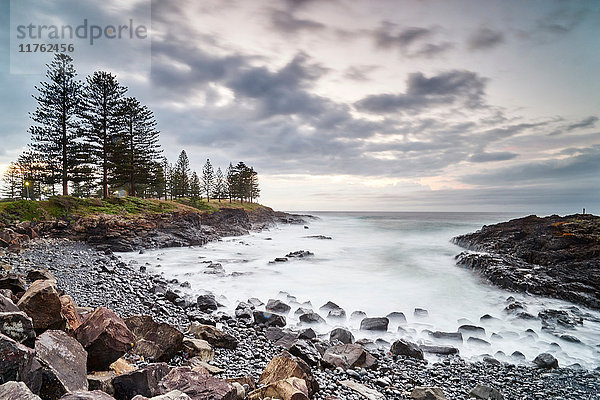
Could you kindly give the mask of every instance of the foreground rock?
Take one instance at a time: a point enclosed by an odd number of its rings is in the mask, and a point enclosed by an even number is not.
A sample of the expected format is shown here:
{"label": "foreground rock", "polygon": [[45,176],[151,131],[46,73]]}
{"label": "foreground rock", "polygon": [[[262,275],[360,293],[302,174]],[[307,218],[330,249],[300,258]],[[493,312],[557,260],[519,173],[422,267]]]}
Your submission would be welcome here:
{"label": "foreground rock", "polygon": [[87,357],[87,353],[79,342],[62,331],[51,330],[44,333],[38,337],[35,343],[36,356],[41,363],[38,371],[41,375],[40,387],[34,391],[44,398],[57,399],[66,393],[71,391],[88,390],[87,371],[86,367]]}
{"label": "foreground rock", "polygon": [[419,348],[416,344],[408,342],[402,339],[401,339],[394,342],[391,347],[390,352],[395,355],[399,355],[413,358],[422,360],[424,359],[423,350]]}
{"label": "foreground rock", "polygon": [[213,346],[218,348],[235,349],[239,343],[236,338],[210,325],[206,325],[193,322],[189,328],[188,333],[199,339],[205,340]]}
{"label": "foreground rock", "polygon": [[35,352],[31,349],[0,333],[0,381],[8,381],[19,380],[26,375],[32,364],[34,362]]}
{"label": "foreground rock", "polygon": [[31,284],[25,293],[16,305],[32,319],[35,330],[42,331],[48,329],[60,329],[64,324],[64,319],[61,312],[62,308],[59,294],[54,281],[50,280],[38,280]]}
{"label": "foreground rock", "polygon": [[168,361],[178,352],[183,348],[183,333],[174,327],[168,324],[155,322],[151,316],[135,316],[124,319],[124,321],[129,330],[135,335],[135,345],[133,349],[134,353],[156,361]]}
{"label": "foreground rock", "polygon": [[457,263],[479,272],[493,283],[504,288],[562,299],[594,308],[600,309],[600,218],[596,216],[579,214],[562,217],[555,215],[543,218],[531,216],[489,226],[485,226],[477,232],[456,237],[453,241],[466,249],[489,253],[483,254],[461,253],[457,258]]}
{"label": "foreground rock", "polygon": [[35,339],[36,335],[33,326],[33,321],[23,312],[0,312],[0,333],[1,333],[21,343]]}
{"label": "foreground rock", "polygon": [[115,400],[115,398],[103,392],[98,390],[92,391],[77,391],[68,393],[59,399],[61,400]]}
{"label": "foreground rock", "polygon": [[22,382],[11,381],[0,385],[0,399],[7,400],[41,400],[40,397],[32,393],[28,387]]}
{"label": "foreground rock", "polygon": [[303,360],[293,356],[287,352],[283,352],[271,360],[263,372],[258,382],[263,385],[270,385],[276,382],[290,378],[298,378],[305,381],[308,392],[308,396],[312,397],[319,390],[319,386],[311,371],[310,367]]}
{"label": "foreground rock", "polygon": [[156,363],[135,371],[115,377],[113,380],[114,396],[117,400],[128,400],[137,395],[152,397],[159,394],[159,383],[169,372],[169,368],[167,364],[163,363]]}
{"label": "foreground rock", "polygon": [[187,394],[193,400],[203,400],[207,399],[222,400],[236,400],[237,391],[234,386],[229,383],[213,377],[209,375],[194,371],[189,367],[177,367],[170,371],[159,384],[159,390],[161,394],[165,394],[175,390],[179,390]]}
{"label": "foreground rock", "polygon": [[356,344],[345,344],[330,347],[325,352],[322,359],[323,365],[330,368],[341,368],[344,370],[351,368],[373,368],[376,364],[376,359],[360,345]]}
{"label": "foreground rock", "polygon": [[292,377],[274,382],[252,392],[248,397],[249,400],[260,400],[268,398],[287,400],[308,400],[308,389],[304,380]]}
{"label": "foreground rock", "polygon": [[88,370],[93,371],[97,371],[108,370],[109,365],[120,357],[127,351],[131,349],[135,340],[133,333],[128,328],[124,321],[117,315],[113,311],[103,307],[98,307],[75,332],[76,338],[84,347],[88,353]]}

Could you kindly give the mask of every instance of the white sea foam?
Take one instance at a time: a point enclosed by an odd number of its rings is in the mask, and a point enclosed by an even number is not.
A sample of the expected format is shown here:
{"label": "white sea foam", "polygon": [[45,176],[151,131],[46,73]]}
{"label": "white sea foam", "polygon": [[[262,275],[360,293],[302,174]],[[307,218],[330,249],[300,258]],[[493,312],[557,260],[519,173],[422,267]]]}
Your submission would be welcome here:
{"label": "white sea foam", "polygon": [[[214,292],[230,312],[241,301],[255,296],[266,303],[269,298],[278,298],[293,306],[287,321],[292,325],[299,323],[293,313],[303,302],[310,301],[315,311],[329,300],[344,308],[348,316],[355,310],[365,311],[369,316],[384,316],[395,311],[404,313],[408,321],[401,334],[393,322],[385,335],[358,331],[359,321],[347,321],[342,324],[352,329],[356,338],[382,338],[390,342],[400,337],[419,342],[445,343],[430,337],[427,331],[455,332],[466,321],[485,328],[485,338],[492,346],[485,346],[467,343],[468,334],[464,334],[465,343],[445,342],[459,348],[464,358],[478,358],[483,354],[496,355],[500,351],[509,356],[515,351],[521,351],[529,361],[542,352],[551,352],[563,366],[578,363],[587,368],[599,367],[600,361],[600,323],[586,319],[581,327],[563,332],[577,337],[582,343],[571,343],[541,329],[541,320],[523,320],[503,312],[507,297],[512,296],[525,304],[529,313],[535,315],[543,309],[565,309],[574,305],[563,301],[509,292],[489,285],[474,272],[456,266],[454,256],[463,250],[449,242],[452,237],[479,229],[482,225],[506,220],[507,216],[498,214],[412,213],[388,213],[352,214],[330,213],[318,214],[321,219],[310,222],[308,230],[301,225],[286,225],[241,237],[229,238],[200,247],[153,250],[140,255],[131,253],[121,255],[126,259],[137,260],[139,264],[149,263],[148,271],[191,283],[191,289],[181,289],[182,293],[192,296],[205,291]],[[281,263],[268,262],[295,250],[310,250],[315,256]],[[206,274],[208,261],[222,264],[226,274]],[[416,307],[428,310],[429,316],[425,318],[414,318],[413,311]],[[332,322],[317,328],[323,335],[339,323]],[[600,321],[600,313],[579,307],[583,311]],[[490,314],[498,319],[480,322],[483,314]],[[331,236],[331,241],[307,237],[312,235]],[[295,297],[298,303],[293,303],[281,290]],[[490,338],[493,333],[499,334],[502,338]]]}

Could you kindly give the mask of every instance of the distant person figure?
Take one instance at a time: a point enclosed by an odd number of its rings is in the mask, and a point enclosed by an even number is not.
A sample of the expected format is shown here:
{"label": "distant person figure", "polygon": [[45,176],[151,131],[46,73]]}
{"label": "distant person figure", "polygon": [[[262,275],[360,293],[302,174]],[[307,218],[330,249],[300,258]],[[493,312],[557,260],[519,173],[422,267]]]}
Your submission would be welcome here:
{"label": "distant person figure", "polygon": [[587,214],[586,213],[586,209],[584,207],[583,209],[583,215]]}

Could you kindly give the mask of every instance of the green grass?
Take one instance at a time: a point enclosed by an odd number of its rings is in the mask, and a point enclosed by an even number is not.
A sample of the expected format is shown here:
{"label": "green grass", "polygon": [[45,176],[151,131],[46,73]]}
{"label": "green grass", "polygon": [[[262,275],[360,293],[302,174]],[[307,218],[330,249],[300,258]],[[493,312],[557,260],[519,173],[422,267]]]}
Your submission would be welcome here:
{"label": "green grass", "polygon": [[220,202],[216,200],[207,201],[198,199],[177,199],[173,201],[150,199],[143,199],[134,197],[101,199],[95,198],[78,198],[70,196],[54,196],[47,200],[43,201],[21,200],[9,202],[0,202],[0,222],[7,224],[20,221],[36,221],[60,219],[67,217],[83,217],[101,214],[118,215],[128,218],[133,218],[149,214],[169,213],[174,211],[187,212],[213,213],[223,208],[241,208],[249,212],[265,207],[255,203],[241,203],[237,200],[230,203],[227,199]]}

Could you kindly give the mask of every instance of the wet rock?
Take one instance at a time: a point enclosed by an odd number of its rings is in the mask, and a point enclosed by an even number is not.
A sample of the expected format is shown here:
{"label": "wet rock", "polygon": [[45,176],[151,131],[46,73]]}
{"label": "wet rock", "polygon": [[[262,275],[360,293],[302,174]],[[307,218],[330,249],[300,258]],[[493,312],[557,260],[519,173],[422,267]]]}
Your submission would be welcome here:
{"label": "wet rock", "polygon": [[392,312],[385,317],[391,322],[397,324],[406,324],[407,322],[405,315],[401,312]]}
{"label": "wet rock", "polygon": [[193,357],[198,357],[204,361],[209,361],[213,360],[215,355],[214,351],[208,342],[204,340],[199,339],[195,339],[185,338],[183,341],[184,350],[188,353]]}
{"label": "wet rock", "polygon": [[463,341],[463,337],[461,333],[459,332],[446,332],[436,331],[429,334],[433,337],[437,339],[450,340],[462,342]]}
{"label": "wet rock", "polygon": [[308,329],[304,329],[298,333],[298,338],[301,339],[311,340],[316,338],[316,332],[311,328],[306,328]]}
{"label": "wet rock", "polygon": [[153,397],[150,399],[144,396],[140,396],[140,395],[134,397],[132,400],[191,400],[191,399],[188,395],[183,392],[178,390],[174,390],[166,394]]}
{"label": "wet rock", "polygon": [[542,329],[553,332],[559,328],[563,328],[572,329],[579,325],[583,325],[583,319],[579,316],[571,312],[564,310],[560,310],[548,309],[542,311],[538,313],[538,317],[542,320]]}
{"label": "wet rock", "polygon": [[23,377],[35,358],[35,351],[0,333],[0,381],[3,382],[15,380],[19,380]]}
{"label": "wet rock", "polygon": [[469,396],[477,399],[486,400],[504,400],[502,395],[497,389],[481,384],[479,384],[469,391]]}
{"label": "wet rock", "polygon": [[458,328],[458,332],[465,334],[481,336],[485,336],[486,333],[484,328],[478,326],[467,324],[463,325],[462,325]]}
{"label": "wet rock", "polygon": [[318,365],[321,359],[321,355],[312,343],[308,341],[300,339],[301,340],[296,340],[294,344],[288,349],[291,354],[300,358],[310,365],[314,366]]}
{"label": "wet rock", "polygon": [[249,304],[255,307],[259,307],[265,304],[259,299],[257,298],[251,298],[249,299],[248,300],[248,304]]}
{"label": "wet rock", "polygon": [[401,339],[394,342],[390,348],[390,352],[395,355],[404,356],[422,360],[424,359],[423,350],[419,348],[416,344]]}
{"label": "wet rock", "polygon": [[267,385],[290,378],[298,378],[304,380],[308,389],[309,395],[311,397],[320,389],[316,379],[313,375],[309,366],[303,360],[293,356],[287,352],[284,351],[270,361],[264,370],[259,380],[259,384],[263,385]]}
{"label": "wet rock", "polygon": [[303,250],[301,250],[297,251],[291,252],[286,255],[287,258],[302,258],[309,257],[315,255],[312,252]]}
{"label": "wet rock", "polygon": [[233,349],[237,348],[238,344],[238,340],[233,336],[222,331],[213,326],[200,324],[193,322],[189,328],[188,333],[199,339],[205,340],[213,346],[218,348]]}
{"label": "wet rock", "polygon": [[21,343],[35,339],[36,335],[33,326],[33,321],[23,312],[0,312],[0,333],[1,333]]}
{"label": "wet rock", "polygon": [[364,319],[367,315],[365,312],[361,311],[354,311],[351,313],[350,320],[351,321],[355,321]]}
{"label": "wet rock", "polygon": [[337,368],[339,367],[345,370],[352,368],[373,368],[376,364],[376,359],[360,345],[356,344],[344,344],[328,348],[325,352],[322,359],[322,363],[325,367],[332,368]]}
{"label": "wet rock", "polygon": [[491,346],[491,344],[487,341],[483,339],[475,337],[470,337],[467,339],[467,343],[472,345],[485,346]]}
{"label": "wet rock", "polygon": [[375,390],[357,382],[349,380],[340,381],[340,385],[347,387],[360,394],[364,397],[369,400],[385,400],[385,396],[379,392]]}
{"label": "wet rock", "polygon": [[319,309],[319,311],[326,312],[328,312],[334,310],[342,310],[342,308],[336,304],[330,301],[329,300],[326,304],[322,305]]}
{"label": "wet rock", "polygon": [[73,300],[69,295],[62,295],[59,299],[61,303],[61,313],[65,321],[65,331],[72,333],[81,325],[82,321],[81,317],[77,310],[77,306]]}
{"label": "wet rock", "polygon": [[340,321],[344,321],[346,318],[346,312],[342,309],[339,309],[335,310],[330,310],[328,313],[327,318],[331,320]]}
{"label": "wet rock", "polygon": [[20,310],[14,303],[11,299],[1,294],[0,295],[0,312],[19,312]]}
{"label": "wet rock", "polygon": [[197,297],[197,307],[200,311],[208,313],[210,313],[217,310],[218,308],[218,304],[213,294],[205,294]]}
{"label": "wet rock", "polygon": [[288,314],[291,309],[291,307],[283,302],[279,300],[275,299],[269,299],[266,306],[266,310],[271,312],[283,314],[285,315]]}
{"label": "wet rock", "polygon": [[47,269],[35,269],[37,270],[33,270],[29,271],[26,277],[27,281],[32,282],[36,281],[37,280],[51,280],[56,282],[57,281],[55,276]]}
{"label": "wet rock", "polygon": [[193,357],[187,361],[185,365],[190,367],[193,370],[202,369],[206,370],[209,374],[214,375],[222,374],[225,370],[210,364],[199,357]]}
{"label": "wet rock", "polygon": [[415,387],[411,393],[410,397],[414,400],[447,400],[441,388],[435,387]]}
{"label": "wet rock", "polygon": [[184,392],[193,400],[202,400],[206,399],[217,400],[236,400],[237,390],[229,383],[208,375],[192,371],[189,367],[178,367],[171,370],[162,380],[159,384],[159,393],[165,394],[175,390],[179,390]]}
{"label": "wet rock", "polygon": [[376,331],[387,331],[389,323],[388,318],[384,317],[377,318],[365,318],[361,321],[360,328],[361,330]]}
{"label": "wet rock", "polygon": [[350,344],[354,343],[354,337],[350,331],[346,329],[342,328],[334,328],[330,333],[329,340],[332,342],[338,341],[344,344]]}
{"label": "wet rock", "polygon": [[115,400],[113,397],[99,390],[92,391],[77,391],[68,393],[59,399],[61,400]]}
{"label": "wet rock", "polygon": [[425,309],[419,308],[415,308],[413,313],[414,317],[419,318],[423,318],[428,317],[428,311]]}
{"label": "wet rock", "polygon": [[300,322],[307,324],[324,324],[325,320],[317,313],[313,312],[307,312],[309,313],[302,314],[299,318]]}
{"label": "wet rock", "polygon": [[30,390],[24,382],[10,381],[0,385],[0,399],[7,400],[41,400],[41,398],[33,393]]}
{"label": "wet rock", "polygon": [[548,353],[543,353],[539,355],[532,362],[540,368],[547,369],[558,368],[558,360],[552,355]]}
{"label": "wet rock", "polygon": [[280,380],[255,390],[248,395],[248,399],[250,400],[269,399],[267,398],[286,400],[308,400],[308,389],[304,380],[294,377]]}
{"label": "wet rock", "polygon": [[41,375],[41,381],[39,391],[35,390],[43,398],[47,398],[56,399],[69,392],[81,390],[88,391],[87,370],[86,366],[87,358],[87,353],[79,342],[62,331],[48,330],[38,337],[35,344],[36,357],[42,361],[39,371]]}
{"label": "wet rock", "polygon": [[165,323],[158,323],[150,316],[132,316],[124,320],[125,324],[135,337],[135,345],[133,349],[134,353],[156,361],[168,361],[178,352],[182,349],[183,343],[183,335],[177,328]]}
{"label": "wet rock", "polygon": [[286,321],[285,317],[277,314],[255,310],[253,313],[253,319],[256,324],[261,324],[266,326],[283,327],[286,325]]}
{"label": "wet rock", "polygon": [[424,345],[419,345],[420,349],[424,351],[422,352],[443,355],[450,355],[457,354],[460,352],[457,348],[449,346]]}
{"label": "wet rock", "polygon": [[11,294],[17,295],[18,293],[22,293],[26,291],[26,284],[22,277],[12,273],[8,274],[0,277],[0,289],[8,289],[13,293]]}
{"label": "wet rock", "polygon": [[47,329],[60,328],[64,323],[64,319],[61,312],[62,308],[59,294],[54,281],[48,280],[38,280],[31,284],[27,291],[23,295],[16,305],[29,316],[33,320],[33,324],[36,331],[43,331]]}
{"label": "wet rock", "polygon": [[135,371],[117,376],[113,379],[114,395],[117,400],[128,400],[137,395],[151,397],[161,394],[159,391],[159,383],[169,372],[169,366],[165,363],[156,363]]}
{"label": "wet rock", "polygon": [[101,372],[96,372],[87,376],[88,384],[88,388],[90,391],[99,390],[108,394],[113,395],[114,393],[114,388],[112,382],[117,375],[114,371],[99,371]]}
{"label": "wet rock", "polygon": [[574,336],[572,335],[564,334],[560,336],[560,338],[566,341],[574,343],[581,343],[581,340]]}
{"label": "wet rock", "polygon": [[81,343],[88,353],[88,371],[95,371],[107,370],[110,364],[116,360],[133,347],[135,337],[122,319],[111,310],[103,307],[98,307],[75,332],[76,339]]}

